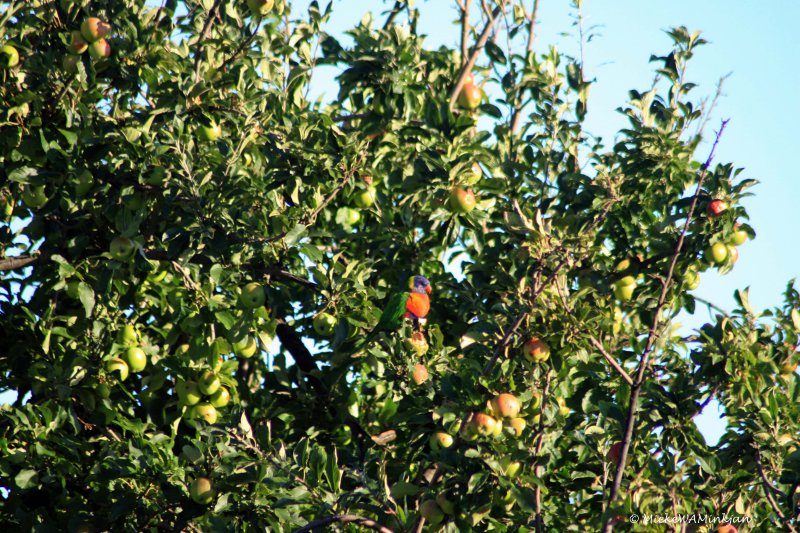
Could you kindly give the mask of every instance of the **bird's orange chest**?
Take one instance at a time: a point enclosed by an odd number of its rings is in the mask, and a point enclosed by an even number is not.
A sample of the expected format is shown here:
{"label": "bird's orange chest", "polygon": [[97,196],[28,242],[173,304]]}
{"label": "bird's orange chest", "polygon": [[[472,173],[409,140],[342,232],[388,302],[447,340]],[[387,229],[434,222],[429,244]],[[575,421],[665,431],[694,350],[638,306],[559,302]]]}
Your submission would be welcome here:
{"label": "bird's orange chest", "polygon": [[409,296],[406,303],[406,310],[410,313],[419,318],[425,317],[428,313],[430,309],[430,301],[427,294],[412,292]]}

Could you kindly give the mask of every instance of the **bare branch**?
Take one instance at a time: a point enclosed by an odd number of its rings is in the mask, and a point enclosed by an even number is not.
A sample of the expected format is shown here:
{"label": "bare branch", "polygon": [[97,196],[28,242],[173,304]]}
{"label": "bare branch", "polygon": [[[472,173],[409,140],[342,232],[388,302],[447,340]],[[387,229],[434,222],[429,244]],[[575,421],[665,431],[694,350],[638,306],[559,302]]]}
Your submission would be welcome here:
{"label": "bare branch", "polygon": [[387,29],[394,21],[394,20],[401,10],[403,5],[403,1],[397,0],[394,5],[391,11],[384,24],[383,29]]}
{"label": "bare branch", "polygon": [[450,109],[454,109],[458,96],[464,85],[467,76],[472,70],[480,53],[483,49],[492,31],[497,20],[499,20],[499,16],[503,10],[501,7],[496,7],[492,12],[491,16],[487,22],[466,63],[462,66],[454,86],[451,91],[449,98]]}
{"label": "bare branch", "polygon": [[319,528],[335,523],[352,523],[383,533],[393,533],[392,530],[370,519],[348,514],[349,515],[339,515],[331,516],[314,521],[301,528],[295,530],[294,533],[307,533]]}
{"label": "bare branch", "polygon": [[[709,155],[702,168],[693,199],[682,230],[674,251],[658,302],[656,306],[646,345],[640,360],[635,380],[631,388],[627,421],[620,456],[608,501],[609,507],[618,494],[624,473],[625,466],[632,439],[638,408],[639,395],[651,354],[658,336],[657,332],[662,310],[665,304],[677,261],[681,253],[686,235],[697,205],[704,181],[714,157],[715,150],[728,121],[724,120],[719,130]],[[612,519],[608,518],[603,529],[604,533],[610,533],[613,529]]]}
{"label": "bare branch", "polygon": [[601,354],[629,385],[633,385],[633,379],[605,349],[602,344],[593,336],[589,336],[589,340],[592,344]]}
{"label": "bare branch", "polygon": [[[537,479],[541,479],[543,468],[539,461],[544,441],[544,410],[547,400],[549,392],[551,377],[551,373],[548,369],[542,391],[540,402],[539,422],[534,455],[536,460],[536,464],[534,468],[534,474]],[[542,514],[541,493],[541,487],[538,483],[534,489],[535,511],[536,516],[535,521],[535,525],[537,533],[543,533],[545,530]]]}
{"label": "bare branch", "polygon": [[0,261],[0,272],[14,270],[28,266],[46,260],[53,252],[35,252],[34,254],[28,255],[24,255],[2,259]]}
{"label": "bare branch", "polygon": [[464,0],[463,4],[461,0],[457,0],[462,11],[461,26],[461,65],[466,64],[469,51],[469,34],[470,30],[469,19],[469,14],[472,3],[472,0]]}
{"label": "bare branch", "polygon": [[[529,17],[528,32],[526,63],[529,63],[532,56],[535,40],[535,29],[539,4],[539,0],[534,0],[532,11]],[[512,134],[518,130],[521,120],[523,104],[523,100],[520,98],[515,106],[512,119],[511,132]]]}

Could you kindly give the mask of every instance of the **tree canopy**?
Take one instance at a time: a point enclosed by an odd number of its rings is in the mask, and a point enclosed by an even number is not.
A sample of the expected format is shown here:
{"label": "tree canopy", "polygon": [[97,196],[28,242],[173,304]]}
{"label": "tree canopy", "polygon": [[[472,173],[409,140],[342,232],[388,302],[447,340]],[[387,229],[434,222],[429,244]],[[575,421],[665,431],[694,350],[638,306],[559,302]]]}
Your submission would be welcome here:
{"label": "tree canopy", "polygon": [[[709,125],[710,108],[685,71],[705,40],[682,26],[668,31],[672,47],[653,56],[653,85],[633,90],[620,110],[629,122],[613,139],[596,138],[584,127],[592,82],[579,60],[535,40],[537,0],[457,1],[452,13],[462,30],[461,47],[430,49],[416,29],[420,7],[402,0],[372,9],[343,36],[326,30],[335,2],[311,2],[307,12],[277,1],[10,0],[0,5],[0,391],[16,391],[17,401],[0,409],[0,521],[19,531],[309,531],[314,528],[390,531],[664,531],[664,525],[629,523],[629,517],[706,514],[760,531],[797,531],[800,468],[797,354],[800,294],[789,281],[782,307],[753,310],[746,289],[735,293],[738,308],[687,334],[675,321],[677,314],[712,305],[692,296],[703,271],[733,269],[739,244],[756,235],[740,202],[754,182],[732,163],[714,161],[713,147],[724,140],[725,123]],[[413,275],[430,279],[430,312],[419,321],[379,321],[389,301],[404,302]],[[717,445],[707,444],[693,420],[713,398],[723,404],[729,428]],[[337,68],[336,95],[313,101],[309,91],[322,67]],[[672,531],[714,531],[718,524],[671,524]]]}

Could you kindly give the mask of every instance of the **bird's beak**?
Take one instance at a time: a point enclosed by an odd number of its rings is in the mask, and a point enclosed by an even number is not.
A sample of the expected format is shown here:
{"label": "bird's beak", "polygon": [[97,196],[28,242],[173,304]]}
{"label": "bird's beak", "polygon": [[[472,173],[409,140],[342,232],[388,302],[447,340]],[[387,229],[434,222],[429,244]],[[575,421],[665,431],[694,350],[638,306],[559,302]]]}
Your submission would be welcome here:
{"label": "bird's beak", "polygon": [[432,292],[432,288],[431,285],[429,285],[425,287],[425,291],[428,295],[429,294]]}

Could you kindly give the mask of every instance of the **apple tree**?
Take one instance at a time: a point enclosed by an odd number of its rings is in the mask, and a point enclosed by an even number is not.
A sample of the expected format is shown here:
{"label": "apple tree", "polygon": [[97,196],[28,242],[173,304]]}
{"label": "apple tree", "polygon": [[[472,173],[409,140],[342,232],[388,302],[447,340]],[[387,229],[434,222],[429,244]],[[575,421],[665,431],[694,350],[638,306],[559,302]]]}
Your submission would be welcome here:
{"label": "apple tree", "polygon": [[[726,125],[706,129],[709,113],[685,69],[704,43],[699,34],[675,27],[663,55],[654,55],[655,82],[632,92],[620,110],[629,122],[612,140],[595,138],[584,127],[592,81],[580,61],[535,41],[537,0],[458,1],[452,13],[462,32],[460,47],[431,49],[416,28],[423,7],[404,1],[366,6],[345,36],[328,32],[334,2],[311,2],[306,10],[280,0],[13,0],[0,3],[0,389],[17,397],[0,410],[0,521],[19,531],[265,530],[504,531],[665,530],[627,522],[630,514],[746,517],[755,531],[797,530],[800,480],[798,354],[800,293],[789,283],[782,307],[765,311],[752,309],[746,289],[734,293],[739,307],[688,333],[677,328],[675,316],[709,304],[692,296],[704,271],[733,269],[741,243],[755,235],[741,202],[754,181],[712,155]],[[416,274],[431,280],[431,311],[420,323],[374,332],[385,305]],[[729,429],[717,445],[706,444],[693,419],[714,398],[725,407]],[[310,93],[319,77],[335,70],[335,93],[316,99]]]}

